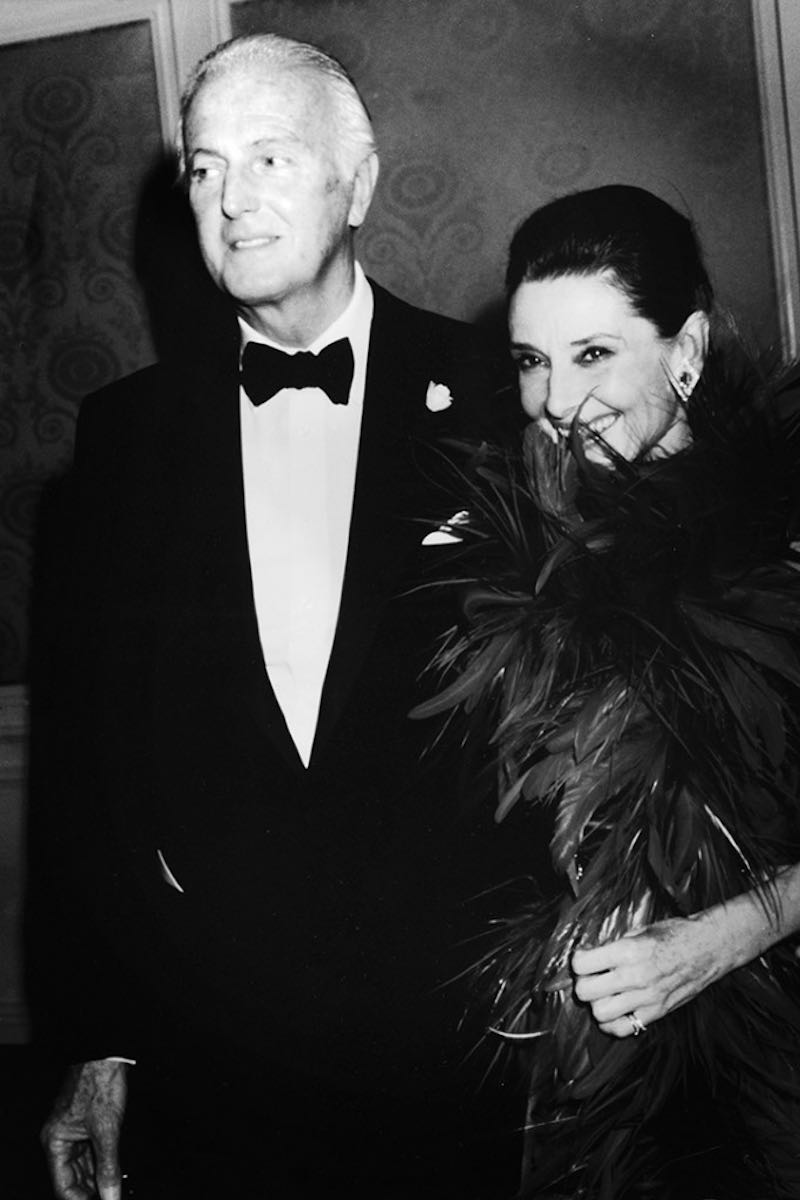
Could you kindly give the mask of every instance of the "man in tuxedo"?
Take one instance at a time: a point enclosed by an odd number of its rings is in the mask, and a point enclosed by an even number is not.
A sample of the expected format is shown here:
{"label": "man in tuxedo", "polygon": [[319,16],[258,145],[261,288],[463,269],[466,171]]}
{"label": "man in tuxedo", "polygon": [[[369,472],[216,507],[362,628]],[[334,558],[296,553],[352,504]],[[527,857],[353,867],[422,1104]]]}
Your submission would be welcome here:
{"label": "man in tuxedo", "polygon": [[487,1197],[507,1183],[489,1113],[499,1104],[478,1086],[484,1067],[456,978],[477,951],[466,943],[479,921],[467,902],[502,874],[490,817],[460,810],[453,760],[408,713],[425,692],[418,677],[450,615],[429,580],[451,531],[430,538],[425,520],[438,510],[439,438],[471,427],[474,396],[486,398],[491,369],[474,330],[402,303],[366,279],[354,256],[354,233],[367,214],[379,170],[370,122],[353,84],[339,64],[315,47],[263,34],[223,45],[197,65],[182,102],[182,162],[205,267],[230,304],[230,320],[184,355],[114,384],[82,405],[55,603],[50,604],[50,681],[40,737],[47,748],[48,810],[35,838],[47,889],[34,890],[32,998],[44,1035],[73,1066],[42,1136],[59,1200],[120,1197],[119,1138],[124,1116],[131,1170],[152,1170],[144,1196],[171,1195]]}

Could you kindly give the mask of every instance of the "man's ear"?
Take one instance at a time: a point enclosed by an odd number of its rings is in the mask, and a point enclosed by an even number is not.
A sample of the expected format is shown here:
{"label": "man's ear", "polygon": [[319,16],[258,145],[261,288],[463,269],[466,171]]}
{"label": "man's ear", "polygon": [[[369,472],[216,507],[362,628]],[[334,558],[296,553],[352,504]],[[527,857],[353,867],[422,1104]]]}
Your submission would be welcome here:
{"label": "man's ear", "polygon": [[697,309],[690,314],[674,340],[676,353],[674,361],[677,376],[686,366],[698,376],[702,373],[708,349],[709,329],[708,314]]}
{"label": "man's ear", "polygon": [[379,170],[379,163],[377,154],[372,150],[362,161],[356,171],[353,181],[353,188],[348,223],[351,228],[357,228],[363,223],[369,208],[377,181]]}

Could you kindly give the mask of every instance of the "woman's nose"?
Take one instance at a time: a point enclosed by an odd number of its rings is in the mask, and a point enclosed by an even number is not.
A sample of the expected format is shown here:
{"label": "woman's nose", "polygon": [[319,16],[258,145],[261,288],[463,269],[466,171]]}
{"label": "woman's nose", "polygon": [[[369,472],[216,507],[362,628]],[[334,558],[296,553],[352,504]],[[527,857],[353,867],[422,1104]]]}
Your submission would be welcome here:
{"label": "woman's nose", "polygon": [[546,417],[555,425],[566,425],[570,424],[578,412],[582,397],[574,381],[566,373],[551,369],[548,381],[547,392],[544,408]]}

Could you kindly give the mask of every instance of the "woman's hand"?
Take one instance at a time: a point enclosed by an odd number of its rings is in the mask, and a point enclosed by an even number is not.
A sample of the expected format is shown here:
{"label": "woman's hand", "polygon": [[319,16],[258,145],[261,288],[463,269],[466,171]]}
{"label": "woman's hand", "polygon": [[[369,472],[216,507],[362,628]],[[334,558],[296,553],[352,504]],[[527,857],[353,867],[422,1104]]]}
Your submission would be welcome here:
{"label": "woman's hand", "polygon": [[614,1037],[628,1037],[694,998],[711,983],[763,953],[776,942],[800,929],[800,863],[779,871],[774,880],[778,909],[776,914],[766,910],[757,891],[750,892],[692,916],[665,920],[594,948],[577,948],[571,961],[576,999],[588,1004],[601,1030]]}
{"label": "woman's hand", "polygon": [[[639,1024],[645,1027],[690,1000],[728,969],[724,947],[720,945],[717,923],[709,918],[715,909],[696,917],[666,920],[592,949],[580,948],[574,952],[571,966],[575,978],[574,991],[576,998],[590,1005],[594,1018],[603,1032],[616,1037],[628,1037],[639,1031]],[[630,1019],[633,1012],[638,1020]]]}

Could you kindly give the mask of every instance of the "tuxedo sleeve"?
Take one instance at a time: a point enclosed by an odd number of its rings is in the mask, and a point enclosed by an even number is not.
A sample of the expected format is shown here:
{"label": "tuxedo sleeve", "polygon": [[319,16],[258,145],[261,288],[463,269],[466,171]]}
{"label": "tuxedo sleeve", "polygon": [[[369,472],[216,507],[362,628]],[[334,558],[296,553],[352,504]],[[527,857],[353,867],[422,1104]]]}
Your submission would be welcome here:
{"label": "tuxedo sleeve", "polygon": [[[114,390],[86,400],[79,419],[73,470],[50,494],[44,507],[34,602],[34,648],[31,677],[31,734],[26,925],[27,993],[35,1040],[61,1061],[84,1061],[115,1055],[135,1057],[141,1048],[143,1022],[149,1004],[128,967],[130,945],[135,933],[135,898],[132,893],[137,847],[120,834],[125,827],[103,782],[105,756],[129,753],[131,775],[146,775],[146,747],[124,746],[124,738],[109,736],[109,726],[102,714],[112,707],[124,716],[142,702],[142,678],[126,667],[125,656],[114,643],[120,631],[117,611],[124,582],[119,569],[119,543],[124,491],[136,449],[136,427],[147,423],[142,410],[127,424],[125,409],[132,407],[133,397]],[[146,601],[141,610],[142,629],[131,630],[131,650],[140,651],[148,618]],[[119,692],[128,690],[121,706]]]}

